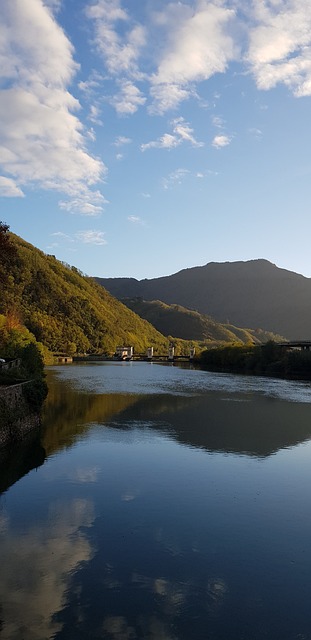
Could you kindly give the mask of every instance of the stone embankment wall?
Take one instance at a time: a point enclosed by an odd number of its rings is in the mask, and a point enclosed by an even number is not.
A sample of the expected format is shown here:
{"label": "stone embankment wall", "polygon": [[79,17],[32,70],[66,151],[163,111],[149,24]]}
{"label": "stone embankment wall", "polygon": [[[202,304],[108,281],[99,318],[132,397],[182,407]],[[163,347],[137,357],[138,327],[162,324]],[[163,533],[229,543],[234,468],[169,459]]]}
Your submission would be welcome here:
{"label": "stone embankment wall", "polygon": [[40,426],[40,414],[32,413],[23,393],[23,387],[31,383],[27,382],[10,386],[0,386],[0,447],[4,445],[22,440],[30,431]]}

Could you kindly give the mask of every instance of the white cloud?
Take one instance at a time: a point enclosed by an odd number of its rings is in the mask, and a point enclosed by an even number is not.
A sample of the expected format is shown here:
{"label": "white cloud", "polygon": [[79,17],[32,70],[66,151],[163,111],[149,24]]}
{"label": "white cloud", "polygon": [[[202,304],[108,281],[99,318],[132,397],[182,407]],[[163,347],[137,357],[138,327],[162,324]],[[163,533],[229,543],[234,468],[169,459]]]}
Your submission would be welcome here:
{"label": "white cloud", "polygon": [[51,234],[51,236],[56,237],[58,237],[62,239],[66,240],[70,242],[73,242],[73,240],[69,235],[64,233],[64,232],[59,231]]}
{"label": "white cloud", "polygon": [[149,106],[149,112],[152,114],[162,114],[167,111],[175,109],[181,102],[188,99],[193,95],[194,91],[189,89],[183,88],[176,84],[170,83],[172,84],[156,84],[156,86],[151,86],[150,93],[151,97],[153,100],[153,104]]}
{"label": "white cloud", "polygon": [[164,189],[166,190],[174,186],[182,184],[182,183],[184,179],[190,172],[189,170],[183,168],[179,168],[168,175],[168,177],[162,179],[162,184]]}
{"label": "white cloud", "polygon": [[[120,0],[99,0],[85,9],[88,18],[94,21],[95,39],[96,48],[102,56],[106,64],[108,71],[114,76],[119,76],[125,73],[130,74],[136,77],[138,73],[137,61],[140,55],[141,50],[145,44],[145,30],[143,26],[139,24],[129,25],[130,18],[126,10],[122,9]],[[117,30],[117,26],[123,23],[123,37]],[[126,30],[126,25],[130,26]]]}
{"label": "white cloud", "polygon": [[230,61],[234,60],[238,54],[238,47],[228,29],[235,19],[235,12],[216,1],[198,0],[196,9],[179,3],[168,5],[172,10],[166,9],[166,18],[162,21],[168,33],[166,47],[156,71],[151,78],[152,89],[151,94],[155,101],[155,108],[161,114],[167,109],[177,105],[188,96],[193,89],[192,84],[209,79],[214,73],[225,72]]}
{"label": "white cloud", "polygon": [[139,216],[138,216],[131,215],[127,217],[128,221],[134,224],[138,224],[142,225],[144,224],[142,220]]}
{"label": "white cloud", "polygon": [[166,133],[156,140],[141,144],[141,152],[151,148],[159,148],[170,149],[174,148],[178,146],[184,142],[188,142],[194,147],[201,147],[205,144],[196,140],[193,134],[193,130],[187,122],[181,117],[174,119],[171,123],[173,130],[173,134]]}
{"label": "white cloud", "polygon": [[86,244],[102,245],[106,245],[107,243],[104,232],[93,230],[84,230],[86,231],[81,231],[75,234],[75,237],[80,241],[81,241]]}
{"label": "white cloud", "polygon": [[90,111],[88,117],[89,120],[93,123],[100,126],[104,124],[103,123],[100,117],[100,108],[96,105],[91,105],[90,107]]}
{"label": "white cloud", "polygon": [[212,118],[212,122],[215,127],[221,129],[223,129],[225,125],[225,122],[223,118],[219,116],[215,116]]}
{"label": "white cloud", "polygon": [[139,107],[145,104],[146,100],[142,93],[134,83],[128,80],[122,80],[120,83],[120,91],[113,96],[110,101],[112,105],[116,110],[119,115],[131,115],[135,113]]}
{"label": "white cloud", "polygon": [[[94,30],[94,44],[105,66],[105,73],[119,85],[110,101],[120,115],[132,115],[140,107],[146,104],[146,97],[136,83],[141,81],[149,85],[149,96],[148,113],[161,114],[178,107],[180,103],[191,98],[196,98],[201,108],[207,104],[197,93],[199,83],[207,81],[217,73],[225,73],[232,62],[238,61],[251,71],[260,89],[270,89],[281,83],[287,85],[296,96],[311,95],[311,13],[305,0],[254,0],[244,5],[236,0],[194,0],[186,2],[162,2],[162,11],[144,7],[143,24],[134,18],[135,6],[130,10],[130,3],[124,8],[121,0],[96,0],[85,10]],[[82,90],[88,90],[97,80],[79,84]],[[215,118],[215,126],[221,127],[221,119]],[[214,102],[219,98],[219,93],[214,92]]]}
{"label": "white cloud", "polygon": [[141,151],[145,152],[144,151],[151,148],[162,148],[171,149],[179,145],[181,141],[177,139],[177,137],[171,134],[166,133],[155,141],[151,141],[148,143],[143,143],[141,146]]}
{"label": "white cloud", "polygon": [[22,191],[17,185],[13,179],[2,176],[0,176],[0,196],[5,197],[24,197],[24,193]]}
{"label": "white cloud", "polygon": [[117,137],[113,144],[115,145],[113,146],[119,147],[128,144],[132,143],[132,139],[121,135]]}
{"label": "white cloud", "polygon": [[181,117],[175,119],[172,123],[174,126],[174,133],[179,137],[181,141],[186,141],[190,142],[192,146],[196,147],[200,147],[204,146],[204,142],[198,142],[193,135],[193,130],[185,120]]}
{"label": "white cloud", "polygon": [[105,79],[105,77],[100,74],[97,70],[93,69],[88,79],[84,81],[80,81],[78,84],[78,88],[87,96],[90,96],[97,92],[99,88],[102,84]]}
{"label": "white cloud", "polygon": [[219,135],[215,136],[212,142],[212,146],[213,146],[216,148],[222,148],[229,145],[231,141],[231,139],[229,136],[225,135]]}
{"label": "white cloud", "polygon": [[[150,83],[150,95],[152,103],[148,108],[150,113],[163,113],[168,110],[176,108],[182,101],[196,95],[195,84],[208,79],[215,73],[225,71],[230,61],[238,57],[238,46],[229,32],[236,19],[234,10],[227,8],[218,0],[197,0],[192,6],[176,2],[167,3],[163,12],[152,12],[153,21],[151,25],[146,18],[144,25],[134,20],[129,11],[122,7],[121,0],[98,0],[86,8],[86,15],[93,22],[95,46],[105,65],[106,70],[112,78],[119,79],[123,83],[144,80]],[[110,100],[119,113],[132,114],[146,101],[140,93],[140,102],[123,100],[121,91]],[[142,54],[148,46],[152,47],[153,73],[150,67],[151,56],[142,61]],[[143,61],[147,69],[142,68]]]}
{"label": "white cloud", "polygon": [[279,83],[283,83],[291,89],[296,96],[311,95],[311,13],[308,4],[305,0],[275,0],[271,2],[264,0],[254,0],[254,25],[250,28],[249,37],[249,47],[246,59],[256,80],[258,88],[266,90],[273,88]]}
{"label": "white cloud", "polygon": [[87,189],[83,190],[81,189],[79,195],[71,198],[70,200],[66,201],[63,200],[59,201],[59,207],[64,210],[68,211],[70,213],[79,213],[90,216],[95,216],[99,215],[102,211],[105,204],[108,204],[108,200],[106,200],[102,194],[98,191],[91,191]]}
{"label": "white cloud", "polygon": [[75,197],[87,191],[92,195],[92,185],[101,180],[105,172],[103,163],[89,154],[86,147],[86,136],[81,122],[76,115],[80,107],[79,103],[67,90],[78,68],[73,56],[73,47],[64,32],[56,22],[49,8],[45,6],[41,0],[3,0],[1,8],[2,16],[0,27],[0,67],[2,76],[5,81],[0,92],[0,162],[4,171],[11,176],[18,188],[26,185],[61,191]]}

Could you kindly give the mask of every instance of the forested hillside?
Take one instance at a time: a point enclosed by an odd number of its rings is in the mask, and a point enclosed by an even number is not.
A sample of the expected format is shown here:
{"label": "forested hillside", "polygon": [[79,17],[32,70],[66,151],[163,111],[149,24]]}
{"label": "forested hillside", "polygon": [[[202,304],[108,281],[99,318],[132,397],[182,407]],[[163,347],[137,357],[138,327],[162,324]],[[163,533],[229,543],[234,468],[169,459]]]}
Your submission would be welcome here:
{"label": "forested hillside", "polygon": [[117,344],[131,344],[137,352],[144,352],[151,343],[156,349],[167,349],[168,341],[147,322],[136,315],[90,278],[83,275],[74,267],[59,262],[54,256],[45,254],[14,234],[10,233],[5,235],[10,239],[10,254],[2,252],[0,256],[0,314],[6,316],[7,327],[11,328],[23,324],[42,343],[53,352],[62,351],[69,353],[99,352],[114,353]]}
{"label": "forested hillside", "polygon": [[180,305],[168,305],[160,301],[145,301],[140,298],[123,298],[122,302],[136,313],[149,322],[159,331],[164,335],[169,336],[173,336],[187,340],[195,340],[208,343],[213,342],[218,342],[229,343],[236,342],[260,344],[272,340],[282,340],[281,336],[259,329],[242,329],[229,324],[224,324],[217,322],[209,316],[185,308]]}
{"label": "forested hillside", "polygon": [[160,300],[168,304],[177,304],[204,314],[208,314],[220,323],[229,323],[235,326],[255,329],[259,328],[282,335],[289,339],[307,340],[311,338],[311,279],[290,271],[280,268],[266,260],[259,259],[243,262],[208,263],[204,266],[189,268],[169,276],[153,279],[136,280],[132,278],[97,278],[98,282],[108,289],[112,294],[119,298],[140,296],[145,300]]}

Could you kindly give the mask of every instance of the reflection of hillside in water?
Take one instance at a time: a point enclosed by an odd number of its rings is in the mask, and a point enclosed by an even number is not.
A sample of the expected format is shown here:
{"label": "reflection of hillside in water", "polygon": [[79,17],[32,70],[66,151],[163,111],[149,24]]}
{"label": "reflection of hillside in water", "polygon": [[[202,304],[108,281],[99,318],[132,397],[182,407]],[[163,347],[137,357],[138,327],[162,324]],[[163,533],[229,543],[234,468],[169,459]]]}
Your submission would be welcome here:
{"label": "reflection of hillside in water", "polygon": [[38,434],[36,432],[34,435],[30,435],[23,441],[19,444],[12,447],[6,447],[0,450],[0,493],[4,492],[12,485],[34,468],[41,466],[45,460],[45,451],[40,442]]}
{"label": "reflection of hillside in water", "polygon": [[138,399],[135,405],[127,408],[122,414],[120,426],[133,420],[154,422],[154,428],[163,428],[165,424],[174,434],[175,439],[190,446],[203,448],[207,450],[241,454],[263,457],[270,455],[281,449],[292,447],[311,438],[311,408],[309,404],[294,403],[254,394],[233,394],[225,396],[221,393],[215,392],[193,397],[169,396],[150,396]]}
{"label": "reflection of hillside in water", "polygon": [[49,393],[44,405],[43,418],[42,443],[48,455],[63,448],[70,446],[80,437],[89,430],[91,425],[95,423],[103,423],[108,421],[132,404],[136,402],[136,397],[128,395],[103,395],[75,391],[67,382],[63,383],[55,379],[49,380]]}
{"label": "reflection of hillside in water", "polygon": [[241,393],[207,392],[196,396],[166,395],[97,394],[78,391],[68,384],[52,376],[49,382],[49,394],[44,407],[44,413],[42,443],[48,455],[60,449],[71,445],[95,424],[112,423],[114,428],[128,428],[133,423],[147,423],[157,430],[169,430],[171,436],[178,441],[191,446],[213,451],[251,455],[261,457],[270,455],[279,450],[297,445],[311,437],[311,409],[309,403],[294,403],[254,393]]}

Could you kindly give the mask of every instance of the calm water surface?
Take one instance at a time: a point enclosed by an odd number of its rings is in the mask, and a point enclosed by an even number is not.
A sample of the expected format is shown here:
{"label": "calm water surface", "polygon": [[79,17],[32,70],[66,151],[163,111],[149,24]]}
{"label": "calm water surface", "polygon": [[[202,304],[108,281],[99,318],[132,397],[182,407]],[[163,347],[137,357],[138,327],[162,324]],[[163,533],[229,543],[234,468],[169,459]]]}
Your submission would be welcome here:
{"label": "calm water surface", "polygon": [[94,363],[51,368],[48,372],[49,394],[45,407],[43,428],[40,437],[26,443],[10,456],[2,451],[0,458],[0,640],[80,640],[89,639],[126,640],[311,640],[311,385],[303,383],[208,373],[189,369],[145,363]]}

